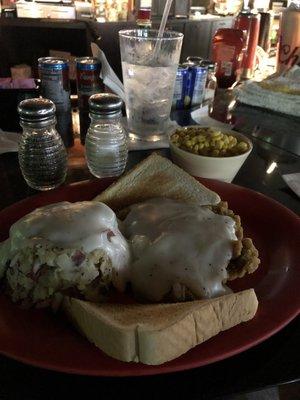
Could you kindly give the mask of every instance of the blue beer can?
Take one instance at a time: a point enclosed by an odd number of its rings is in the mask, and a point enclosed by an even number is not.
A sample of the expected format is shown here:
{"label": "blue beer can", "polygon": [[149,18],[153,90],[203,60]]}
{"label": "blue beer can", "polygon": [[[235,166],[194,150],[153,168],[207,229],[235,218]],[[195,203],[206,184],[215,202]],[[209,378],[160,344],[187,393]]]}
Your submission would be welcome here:
{"label": "blue beer can", "polygon": [[201,105],[204,99],[208,68],[205,66],[203,66],[195,64],[190,64],[189,69],[189,95],[191,98],[191,106]]}
{"label": "blue beer can", "polygon": [[187,65],[179,65],[176,75],[176,76],[173,99],[172,104],[172,108],[177,109],[181,109],[188,108],[190,105],[191,99],[188,95],[189,75],[189,70]]}

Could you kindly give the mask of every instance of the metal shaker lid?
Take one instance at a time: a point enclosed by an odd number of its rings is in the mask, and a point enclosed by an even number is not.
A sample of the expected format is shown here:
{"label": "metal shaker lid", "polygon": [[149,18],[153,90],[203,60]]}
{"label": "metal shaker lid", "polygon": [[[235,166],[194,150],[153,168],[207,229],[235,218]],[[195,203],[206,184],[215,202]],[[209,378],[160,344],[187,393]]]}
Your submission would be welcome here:
{"label": "metal shaker lid", "polygon": [[110,117],[120,113],[123,105],[122,99],[118,96],[114,94],[108,93],[102,93],[100,94],[96,94],[92,95],[89,99],[89,109],[92,114],[101,115],[106,117]]}
{"label": "metal shaker lid", "polygon": [[21,122],[42,122],[42,121],[46,122],[51,120],[55,117],[55,113],[56,109],[54,103],[50,100],[42,98],[33,98],[31,99],[27,99],[20,102],[18,106],[18,111],[20,118]]}

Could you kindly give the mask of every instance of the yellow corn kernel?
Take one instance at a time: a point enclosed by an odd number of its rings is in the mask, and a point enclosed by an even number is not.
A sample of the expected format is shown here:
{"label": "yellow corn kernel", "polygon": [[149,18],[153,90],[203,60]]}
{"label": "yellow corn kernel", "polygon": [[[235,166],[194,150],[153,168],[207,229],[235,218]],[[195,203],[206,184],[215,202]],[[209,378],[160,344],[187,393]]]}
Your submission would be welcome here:
{"label": "yellow corn kernel", "polygon": [[237,140],[234,136],[231,142],[235,145],[234,146],[237,144]]}
{"label": "yellow corn kernel", "polygon": [[217,135],[219,136],[214,137],[214,140],[217,141],[222,140],[222,135]]}
{"label": "yellow corn kernel", "polygon": [[199,147],[196,143],[193,147],[193,149],[196,153],[197,151],[198,153]]}
{"label": "yellow corn kernel", "polygon": [[222,150],[222,148],[224,144],[225,143],[221,140],[220,140],[216,142],[216,148],[220,150],[221,148]]}
{"label": "yellow corn kernel", "polygon": [[243,152],[247,151],[248,149],[248,144],[246,142],[242,141],[243,142],[238,143],[237,147],[238,149],[239,150]]}
{"label": "yellow corn kernel", "polygon": [[212,150],[211,155],[211,156],[215,157],[219,156],[219,150],[216,149]]}
{"label": "yellow corn kernel", "polygon": [[225,145],[226,143],[226,146],[229,142],[229,140],[228,135],[224,135],[223,140]]}
{"label": "yellow corn kernel", "polygon": [[237,139],[233,137],[231,138],[233,139],[229,139],[229,148],[234,148],[232,147],[236,146],[237,142]]}
{"label": "yellow corn kernel", "polygon": [[200,143],[205,142],[205,136],[201,134],[200,133],[197,137],[197,141]]}
{"label": "yellow corn kernel", "polygon": [[210,144],[208,140],[205,140],[204,145],[207,149],[208,148],[210,147]]}
{"label": "yellow corn kernel", "polygon": [[204,148],[204,143],[200,143],[198,146],[198,147],[200,150]]}

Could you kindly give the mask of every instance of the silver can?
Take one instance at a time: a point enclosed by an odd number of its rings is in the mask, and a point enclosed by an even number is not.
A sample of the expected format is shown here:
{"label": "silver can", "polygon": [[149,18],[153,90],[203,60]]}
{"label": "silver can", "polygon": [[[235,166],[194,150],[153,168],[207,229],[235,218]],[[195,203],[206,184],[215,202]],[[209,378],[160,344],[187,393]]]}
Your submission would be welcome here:
{"label": "silver can", "polygon": [[289,7],[283,10],[281,17],[279,33],[279,38],[277,56],[277,68],[276,73],[283,74],[295,65],[299,65],[300,61],[300,10],[296,3],[292,2]]}
{"label": "silver can", "polygon": [[40,74],[42,96],[53,101],[56,107],[57,112],[65,111],[69,111],[71,108],[70,94],[69,71],[69,65],[67,60],[53,57],[38,58],[39,76]]}

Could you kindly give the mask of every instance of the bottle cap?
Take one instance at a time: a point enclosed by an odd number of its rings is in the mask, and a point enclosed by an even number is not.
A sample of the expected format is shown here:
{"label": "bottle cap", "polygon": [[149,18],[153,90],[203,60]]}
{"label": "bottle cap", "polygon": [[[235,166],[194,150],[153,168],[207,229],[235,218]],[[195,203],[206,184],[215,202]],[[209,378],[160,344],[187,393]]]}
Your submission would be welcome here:
{"label": "bottle cap", "polygon": [[30,123],[39,122],[48,122],[52,121],[55,117],[55,113],[56,109],[54,103],[50,100],[42,98],[33,98],[31,99],[27,99],[20,102],[18,106],[18,111],[20,118],[21,122],[26,122]]}
{"label": "bottle cap", "polygon": [[89,109],[91,113],[97,115],[110,118],[110,117],[114,117],[120,113],[123,105],[122,99],[118,96],[114,94],[108,93],[103,93],[97,94],[92,95],[89,99]]}
{"label": "bottle cap", "polygon": [[186,59],[187,62],[197,64],[195,65],[199,65],[202,62],[203,58],[198,56],[188,56]]}
{"label": "bottle cap", "polygon": [[208,60],[202,60],[200,65],[204,67],[208,67],[206,68],[211,71],[215,71],[216,67],[216,63],[212,62],[214,61]]}
{"label": "bottle cap", "polygon": [[43,58],[39,58],[38,61],[39,68],[46,69],[57,70],[61,71],[69,68],[69,62],[68,60],[63,58],[49,57],[41,57]]}

